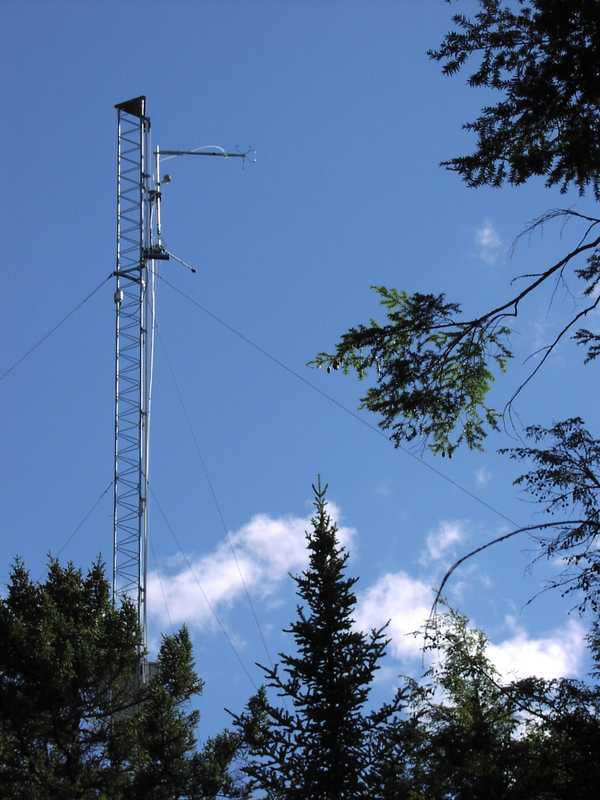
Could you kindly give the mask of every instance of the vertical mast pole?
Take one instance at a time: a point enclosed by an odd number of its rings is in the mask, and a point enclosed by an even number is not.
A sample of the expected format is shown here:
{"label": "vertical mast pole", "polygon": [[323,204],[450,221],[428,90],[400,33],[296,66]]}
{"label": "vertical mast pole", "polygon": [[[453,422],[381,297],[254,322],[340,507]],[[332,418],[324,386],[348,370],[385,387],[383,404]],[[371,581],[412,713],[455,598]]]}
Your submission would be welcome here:
{"label": "vertical mast pole", "polygon": [[148,144],[150,121],[145,112],[145,97],[138,97],[116,105],[118,118],[117,169],[117,237],[115,305],[116,316],[115,361],[114,496],[113,525],[113,604],[126,597],[136,608],[144,649],[147,635],[146,600],[147,525],[148,418],[149,375],[148,366],[148,276],[147,261],[150,250],[150,217],[151,195],[147,170]]}
{"label": "vertical mast pole", "polygon": [[[147,644],[148,489],[150,424],[154,346],[156,270],[158,261],[170,259],[161,241],[161,198],[160,151],[157,146],[154,153],[154,177],[148,170],[150,155],[150,119],[146,115],[146,97],[140,96],[116,105],[118,120],[117,153],[117,220],[115,310],[115,410],[114,442],[113,570],[112,593],[113,605],[123,599],[129,600],[136,610],[144,652]],[[162,156],[197,156],[247,159],[249,153],[231,152],[217,147],[192,150],[162,150]],[[149,669],[145,657],[140,659],[140,678],[147,681]]]}

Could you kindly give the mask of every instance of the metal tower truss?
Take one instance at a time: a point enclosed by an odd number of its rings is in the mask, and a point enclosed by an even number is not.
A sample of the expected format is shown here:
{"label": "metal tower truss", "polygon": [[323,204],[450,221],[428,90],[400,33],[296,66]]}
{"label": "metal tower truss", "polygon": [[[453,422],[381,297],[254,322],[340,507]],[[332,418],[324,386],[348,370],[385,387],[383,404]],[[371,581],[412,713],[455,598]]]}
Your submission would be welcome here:
{"label": "metal tower truss", "polygon": [[[112,603],[128,598],[136,609],[144,646],[147,640],[147,604],[146,589],[148,538],[148,511],[147,506],[155,308],[155,284],[158,261],[170,259],[161,242],[161,189],[160,156],[197,156],[246,159],[249,153],[229,152],[220,147],[203,147],[192,150],[154,150],[153,170],[150,165],[150,120],[146,113],[146,97],[140,96],[116,105],[118,120],[117,156],[117,235],[115,304],[116,314],[115,359],[114,495]],[[146,680],[148,672],[147,660],[141,659],[141,679]],[[174,259],[189,267],[187,263],[173,255]],[[163,183],[171,179],[164,176]]]}
{"label": "metal tower truss", "polygon": [[151,192],[147,167],[150,122],[145,113],[145,97],[139,97],[117,105],[118,119],[117,164],[117,235],[115,307],[116,311],[115,366],[114,498],[113,541],[113,600],[127,598],[135,605],[145,643],[146,625],[147,498],[149,373],[148,332],[149,315],[147,258],[150,234],[150,214]]}

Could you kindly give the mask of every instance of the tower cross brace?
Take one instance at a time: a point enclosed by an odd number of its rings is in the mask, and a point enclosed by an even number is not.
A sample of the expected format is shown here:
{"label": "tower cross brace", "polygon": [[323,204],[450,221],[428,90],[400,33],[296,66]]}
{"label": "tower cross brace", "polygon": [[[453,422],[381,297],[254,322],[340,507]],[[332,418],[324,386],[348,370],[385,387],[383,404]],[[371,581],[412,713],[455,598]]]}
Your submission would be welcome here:
{"label": "tower cross brace", "polygon": [[113,569],[112,593],[114,602],[125,597],[135,605],[145,647],[147,623],[146,592],[148,528],[147,492],[148,487],[149,421],[149,376],[148,327],[152,310],[149,304],[148,279],[148,252],[150,243],[151,199],[150,177],[147,167],[150,121],[146,114],[146,97],[138,97],[117,105],[117,220],[115,310],[115,413],[114,440]]}
{"label": "tower cross brace", "polygon": [[[156,262],[169,259],[169,254],[161,243],[161,201],[160,150],[155,148],[153,168],[150,157],[150,120],[146,112],[146,98],[142,96],[117,104],[117,206],[115,290],[115,371],[113,548],[112,603],[127,599],[135,606],[145,652],[147,641],[148,498],[151,393],[153,372]],[[209,156],[246,159],[250,153],[228,152],[218,146],[193,150],[163,150],[165,156]],[[144,681],[147,677],[147,664],[143,658],[141,674]]]}

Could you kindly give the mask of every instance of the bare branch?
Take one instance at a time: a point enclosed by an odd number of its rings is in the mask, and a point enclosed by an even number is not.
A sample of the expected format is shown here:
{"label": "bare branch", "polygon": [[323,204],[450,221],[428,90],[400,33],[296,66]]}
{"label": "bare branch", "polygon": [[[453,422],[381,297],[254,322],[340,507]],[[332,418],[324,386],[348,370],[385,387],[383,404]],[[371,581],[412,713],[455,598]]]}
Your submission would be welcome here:
{"label": "bare branch", "polygon": [[598,237],[585,245],[580,245],[572,250],[565,256],[553,265],[543,272],[539,274],[539,277],[513,298],[502,305],[495,308],[478,318],[473,320],[471,324],[481,324],[512,308],[513,312],[506,314],[509,316],[517,316],[518,306],[521,300],[533,291],[549,277],[565,266],[576,256],[582,253],[600,246],[600,237]]}
{"label": "bare branch", "polygon": [[564,520],[525,526],[495,538],[472,550],[457,560],[447,571],[444,576],[436,593],[430,612],[428,626],[434,617],[444,589],[453,573],[466,561],[496,544],[503,542],[520,534],[538,530],[550,529],[558,527],[563,527],[567,525],[582,524],[588,521],[584,519],[578,519],[574,520]]}
{"label": "bare branch", "polygon": [[525,273],[516,276],[511,279],[510,284],[511,285],[512,285],[518,280],[524,279],[527,278],[536,278],[543,274],[544,273]]}
{"label": "bare branch", "polygon": [[546,223],[561,217],[565,218],[565,224],[572,218],[577,218],[591,223],[588,227],[584,235],[579,244],[583,242],[593,227],[600,223],[599,219],[583,214],[572,209],[566,209],[554,208],[532,219],[520,233],[515,238],[511,247],[510,252],[512,258],[521,239],[532,234],[538,228],[542,228]]}
{"label": "bare branch", "polygon": [[537,373],[565,334],[577,321],[597,307],[600,302],[600,295],[592,305],[583,310],[570,320],[557,335],[552,343],[539,351],[546,350],[540,361],[528,376],[519,386],[505,405],[504,414],[511,407],[514,401],[523,389],[532,379]]}

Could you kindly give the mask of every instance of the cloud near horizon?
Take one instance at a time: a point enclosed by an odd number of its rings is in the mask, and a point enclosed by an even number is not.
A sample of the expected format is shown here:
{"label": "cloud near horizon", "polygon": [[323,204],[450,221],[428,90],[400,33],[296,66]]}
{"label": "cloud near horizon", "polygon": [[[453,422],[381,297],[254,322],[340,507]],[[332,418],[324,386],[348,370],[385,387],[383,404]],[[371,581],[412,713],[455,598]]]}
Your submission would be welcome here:
{"label": "cloud near horizon", "polygon": [[[232,533],[209,554],[164,561],[164,569],[152,570],[148,576],[149,607],[155,619],[163,626],[187,624],[191,627],[210,627],[214,624],[211,607],[216,610],[230,606],[247,591],[263,597],[272,594],[278,585],[289,573],[303,569],[307,560],[305,533],[310,527],[310,518],[291,515],[276,517],[265,514],[257,514],[246,524]],[[342,545],[349,547],[356,532],[350,527],[340,527],[338,532]],[[334,503],[328,502],[328,511],[333,520],[339,520],[340,510]]]}
{"label": "cloud near horizon", "polygon": [[[257,514],[206,555],[164,559],[162,569],[150,571],[148,578],[149,608],[155,620],[163,627],[185,623],[190,627],[210,630],[215,628],[212,609],[219,613],[241,599],[246,590],[263,599],[273,595],[290,573],[302,570],[307,562],[305,532],[310,529],[310,517],[306,516]],[[390,640],[389,653],[396,661],[411,663],[421,658],[423,640],[421,631],[429,616],[433,599],[433,581],[426,577],[416,577],[405,571],[385,573],[359,594],[355,614],[356,629],[367,631],[389,624],[387,630]],[[531,675],[547,679],[580,675],[586,650],[585,630],[577,621],[572,620],[540,637],[530,636],[524,628],[509,621],[510,635],[488,645],[488,655],[505,681]],[[443,522],[426,540],[427,565],[444,556],[453,544],[462,541],[466,534],[460,523]],[[356,531],[349,527],[339,527],[341,543],[348,549],[355,541]],[[338,521],[341,512],[333,502],[328,507],[331,517]]]}
{"label": "cloud near horizon", "polygon": [[[389,654],[399,661],[414,660],[422,656],[423,636],[414,632],[420,631],[428,620],[433,598],[432,589],[422,580],[416,579],[402,572],[386,574],[364,592],[359,599],[356,621],[358,628],[367,631],[373,628],[379,628],[389,622],[387,630],[390,641]],[[489,642],[487,653],[502,679],[507,681],[532,676],[548,679],[581,675],[586,648],[585,628],[575,620],[569,620],[566,625],[558,627],[541,637],[531,637],[523,627],[511,625],[513,634],[497,643]]]}

